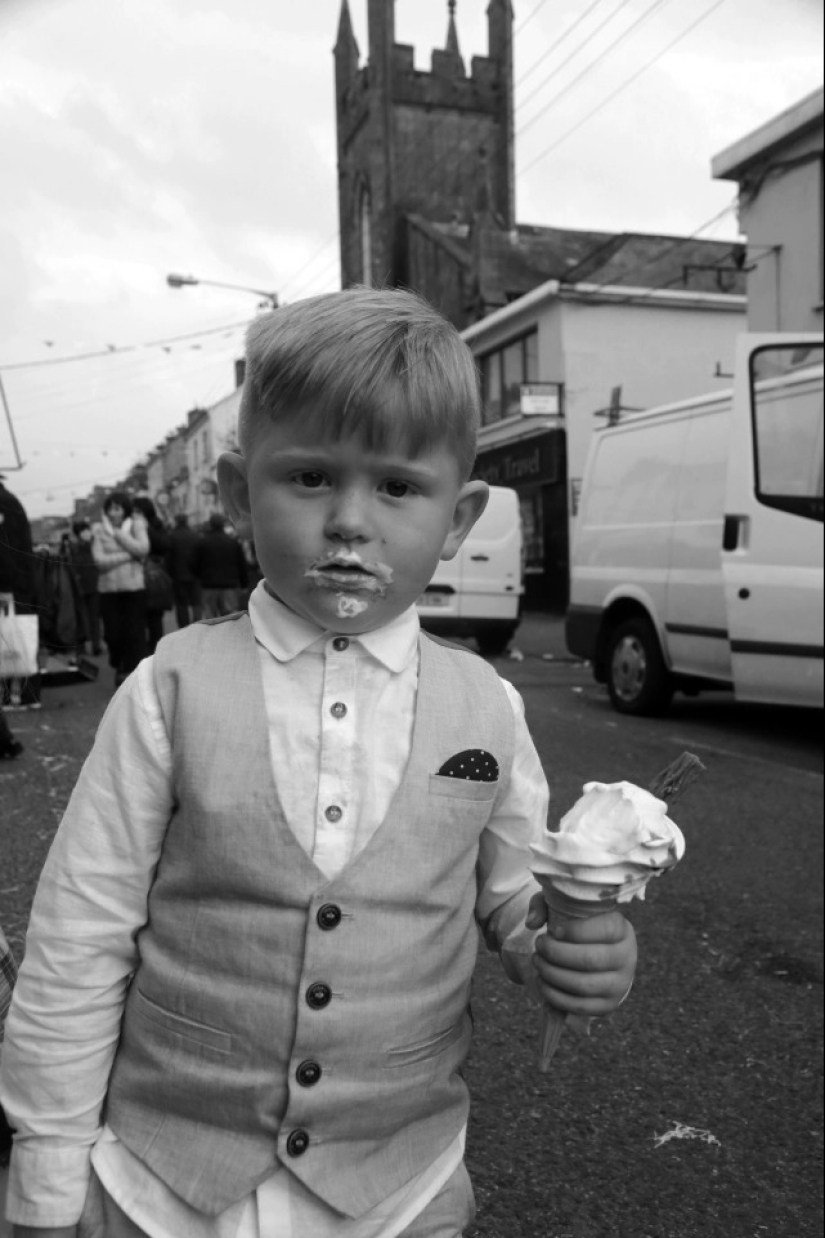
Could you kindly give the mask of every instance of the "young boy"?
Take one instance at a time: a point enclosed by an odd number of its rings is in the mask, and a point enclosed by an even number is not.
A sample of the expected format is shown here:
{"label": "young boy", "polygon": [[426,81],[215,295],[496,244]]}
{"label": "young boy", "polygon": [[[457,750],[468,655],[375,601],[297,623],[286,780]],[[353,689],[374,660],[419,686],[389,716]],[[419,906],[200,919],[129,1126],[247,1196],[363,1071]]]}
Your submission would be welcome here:
{"label": "young boy", "polygon": [[460,1071],[470,1042],[469,993],[479,924],[513,980],[531,983],[542,1000],[576,1015],[607,1014],[623,1000],[636,967],[632,927],[616,913],[574,925],[558,941],[543,933],[542,901],[528,870],[528,843],[544,829],[548,789],[516,694],[479,656],[420,634],[415,605],[440,558],[452,558],[487,501],[486,484],[470,480],[480,408],[474,360],[454,329],[427,305],[405,292],[350,290],[279,309],[251,327],[239,430],[242,454],[221,457],[218,482],[239,536],[253,539],[264,577],[244,613],[188,627],[166,639],[127,681],[110,706],[44,868],[7,1034],[1,1093],[17,1132],[8,1203],[16,1234],[121,1238],[457,1238],[473,1214],[472,1192],[462,1160],[469,1098]]}

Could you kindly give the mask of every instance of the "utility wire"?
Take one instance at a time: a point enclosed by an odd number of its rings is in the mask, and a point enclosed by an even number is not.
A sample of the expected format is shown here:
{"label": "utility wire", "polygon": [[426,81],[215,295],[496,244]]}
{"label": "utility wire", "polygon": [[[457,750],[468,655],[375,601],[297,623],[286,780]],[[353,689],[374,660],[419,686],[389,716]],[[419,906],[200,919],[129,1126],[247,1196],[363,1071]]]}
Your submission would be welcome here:
{"label": "utility wire", "polygon": [[[654,0],[653,4],[630,25],[591,62],[587,65],[543,106],[535,115],[518,130],[516,136],[520,136],[535,124],[548,110],[571,90],[586,76],[599,66],[607,56],[638,28],[642,25],[660,8],[672,0]],[[623,2],[612,16],[614,16],[625,7],[629,0],[623,0]]]}
{"label": "utility wire", "polygon": [[[580,43],[559,63],[555,65],[549,74],[524,98],[520,100],[519,110],[532,100],[556,74],[564,68],[615,18],[627,7],[631,0],[621,0],[618,6]],[[602,57],[598,57],[592,64],[598,64]],[[664,1],[656,0],[654,8]]]}
{"label": "utility wire", "polygon": [[727,0],[716,0],[716,2],[654,56],[638,69],[634,74],[602,100],[599,104],[561,135],[530,162],[518,175],[523,176],[566,140],[628,87],[717,10]]}
{"label": "utility wire", "polygon": [[539,2],[531,11],[521,24],[516,29],[514,32],[514,36],[519,35],[533,19],[544,6],[547,2],[547,0],[539,0]]}

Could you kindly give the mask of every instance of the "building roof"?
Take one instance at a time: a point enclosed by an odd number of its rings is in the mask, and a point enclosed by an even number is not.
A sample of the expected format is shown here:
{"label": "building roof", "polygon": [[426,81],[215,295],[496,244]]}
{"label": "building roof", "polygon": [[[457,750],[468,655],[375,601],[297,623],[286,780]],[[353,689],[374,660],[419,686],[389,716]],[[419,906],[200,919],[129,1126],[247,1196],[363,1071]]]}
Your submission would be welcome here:
{"label": "building roof", "polygon": [[711,167],[713,178],[738,181],[750,165],[763,159],[779,146],[784,145],[818,126],[822,128],[825,97],[822,86],[793,106],[780,113],[758,128],[723,150],[712,159]]}
{"label": "building roof", "polygon": [[410,224],[437,242],[469,271],[476,270],[481,297],[488,306],[507,304],[551,279],[566,283],[582,283],[654,288],[675,288],[740,295],[745,293],[745,276],[740,268],[745,250],[734,242],[656,234],[618,233],[519,225],[510,233],[480,218],[473,226],[435,223],[417,215],[408,215]]}

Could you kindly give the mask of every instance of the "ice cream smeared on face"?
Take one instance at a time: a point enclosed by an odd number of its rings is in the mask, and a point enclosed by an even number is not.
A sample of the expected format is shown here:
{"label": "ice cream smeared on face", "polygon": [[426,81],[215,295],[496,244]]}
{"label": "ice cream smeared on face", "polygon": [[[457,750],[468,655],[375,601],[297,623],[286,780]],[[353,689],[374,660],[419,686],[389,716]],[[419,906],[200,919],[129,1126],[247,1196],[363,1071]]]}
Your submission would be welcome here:
{"label": "ice cream smeared on face", "polygon": [[[366,561],[352,548],[342,548],[329,551],[310,564],[304,576],[320,588],[331,589],[350,602],[358,601],[352,594],[363,594],[384,597],[393,579],[393,570],[387,565],[375,560]],[[362,614],[368,603],[361,599],[357,613]]]}
{"label": "ice cream smeared on face", "polygon": [[541,843],[531,845],[533,861],[532,871],[544,888],[550,887],[571,898],[593,901],[608,900],[626,903],[635,897],[644,899],[646,882],[672,868],[684,854],[685,840],[679,828],[667,816],[667,803],[628,781],[608,784],[591,781],[583,788],[584,794],[561,820],[558,831],[545,833]]}
{"label": "ice cream smeared on face", "polygon": [[337,596],[337,603],[336,607],[338,618],[343,619],[352,619],[356,618],[367,610],[369,606],[369,602],[363,598],[359,598],[339,593]]}

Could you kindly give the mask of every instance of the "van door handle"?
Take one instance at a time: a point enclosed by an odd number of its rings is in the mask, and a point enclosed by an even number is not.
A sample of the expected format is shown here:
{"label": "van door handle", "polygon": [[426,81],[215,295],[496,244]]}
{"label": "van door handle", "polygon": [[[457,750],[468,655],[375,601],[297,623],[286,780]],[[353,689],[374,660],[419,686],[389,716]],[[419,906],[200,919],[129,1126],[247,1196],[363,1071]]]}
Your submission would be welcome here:
{"label": "van door handle", "polygon": [[748,517],[735,515],[725,515],[724,521],[722,550],[729,552],[734,551],[739,548],[740,542],[740,536],[746,525]]}
{"label": "van door handle", "polygon": [[489,562],[489,556],[484,554],[477,554],[471,556],[471,561],[476,562]]}

